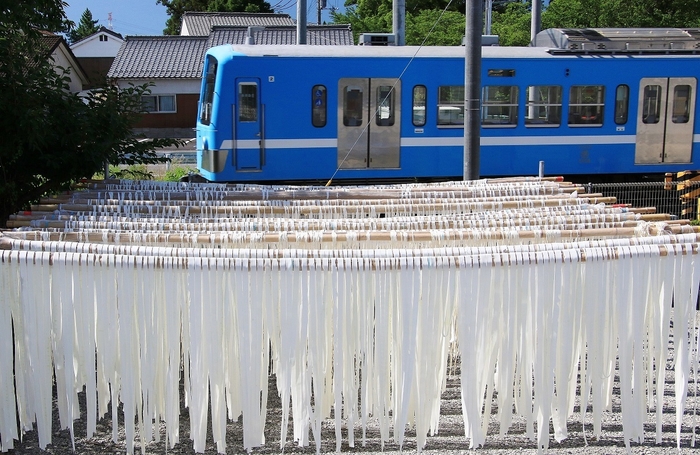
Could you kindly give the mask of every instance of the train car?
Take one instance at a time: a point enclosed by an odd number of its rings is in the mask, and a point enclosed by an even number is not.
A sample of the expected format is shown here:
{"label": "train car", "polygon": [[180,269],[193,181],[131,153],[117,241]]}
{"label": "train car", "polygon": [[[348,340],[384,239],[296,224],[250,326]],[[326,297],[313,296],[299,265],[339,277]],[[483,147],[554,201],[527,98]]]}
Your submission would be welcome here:
{"label": "train car", "polygon": [[[197,127],[197,162],[201,177],[214,182],[280,182],[303,181],[308,183],[448,179],[462,179],[464,150],[464,47],[416,47],[222,45],[206,52]],[[551,43],[530,47],[482,47],[481,82],[480,177],[536,175],[541,161],[547,175],[623,177],[698,169],[700,134],[696,119],[697,76],[700,71],[700,55],[696,55],[698,44],[691,32],[649,30],[627,31],[610,40],[611,31],[588,31],[598,42],[580,33],[546,31]]]}

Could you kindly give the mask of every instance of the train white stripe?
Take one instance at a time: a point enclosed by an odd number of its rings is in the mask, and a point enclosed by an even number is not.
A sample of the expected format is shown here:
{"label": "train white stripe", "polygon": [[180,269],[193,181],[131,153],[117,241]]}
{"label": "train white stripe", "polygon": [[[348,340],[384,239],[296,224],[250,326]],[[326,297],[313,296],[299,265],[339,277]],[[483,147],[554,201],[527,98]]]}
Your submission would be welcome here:
{"label": "train white stripe", "polygon": [[[311,148],[337,148],[337,139],[333,138],[329,139],[314,139],[308,138],[306,139],[274,139],[266,140],[265,143],[266,148],[282,149]],[[236,143],[238,149],[257,149],[259,146],[259,140],[238,140]],[[232,149],[234,141],[232,140],[226,140],[222,142],[220,149]]]}
{"label": "train white stripe", "polygon": [[[605,136],[580,136],[536,137],[523,136],[503,137],[482,137],[480,142],[482,146],[498,146],[547,145],[597,144],[634,144],[636,140],[636,135],[625,135],[621,136],[613,135],[607,135]],[[427,137],[425,138],[402,138],[401,145],[404,146],[425,147],[438,145],[441,146],[460,146],[464,145],[464,137],[433,138]]]}
{"label": "train white stripe", "polygon": [[[525,146],[548,145],[601,145],[636,144],[636,135],[601,135],[599,136],[565,136],[547,137],[539,136],[535,137],[525,136],[501,137],[481,137],[481,146]],[[273,139],[264,141],[267,149],[328,148],[337,148],[337,139],[333,138],[319,139],[305,138],[307,139]],[[401,147],[407,147],[464,146],[464,137],[401,137]],[[259,145],[259,140],[237,140],[236,144],[238,149],[257,149]],[[234,141],[230,140],[224,140],[221,145],[220,149],[232,149]],[[693,143],[700,143],[700,134],[693,135]]]}

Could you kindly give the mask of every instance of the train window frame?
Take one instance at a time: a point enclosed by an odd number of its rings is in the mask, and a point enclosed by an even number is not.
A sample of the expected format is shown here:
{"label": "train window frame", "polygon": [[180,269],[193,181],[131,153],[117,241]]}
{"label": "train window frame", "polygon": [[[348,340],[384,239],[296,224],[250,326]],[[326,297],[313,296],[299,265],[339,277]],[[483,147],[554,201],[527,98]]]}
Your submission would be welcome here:
{"label": "train window frame", "polygon": [[[238,83],[237,96],[238,122],[243,123],[254,123],[258,121],[259,115],[259,87],[257,82],[246,81]],[[243,87],[255,87],[255,92],[244,92]]]}
{"label": "train window frame", "polygon": [[314,127],[321,128],[326,126],[327,122],[327,88],[323,85],[314,85],[311,92],[312,114],[312,124]]}
{"label": "train window frame", "polygon": [[[658,124],[660,120],[661,110],[662,86],[658,84],[649,84],[644,86],[641,110],[642,110],[642,123],[647,124]],[[653,113],[651,107],[654,107]],[[654,92],[652,94],[652,87]]]}
{"label": "train window frame", "polygon": [[202,102],[200,114],[200,123],[204,125],[210,125],[212,114],[212,108],[216,84],[216,79],[218,68],[218,60],[212,56],[207,56],[206,65],[206,72],[204,78],[204,83],[202,97],[203,102]]}
{"label": "train window frame", "polygon": [[[691,86],[687,84],[680,84],[674,86],[672,103],[671,108],[671,119],[673,123],[680,124],[685,124],[689,122],[691,114],[690,111],[690,101],[693,95]],[[684,96],[679,96],[679,89],[684,88],[687,90]]]}
{"label": "train window frame", "polygon": [[[353,85],[343,86],[343,126],[348,127],[360,127],[364,125],[365,95],[364,91],[361,87]],[[355,95],[355,91],[359,96],[359,101]],[[348,94],[352,94],[354,95],[348,98]],[[350,103],[354,106],[349,106]]]}
{"label": "train window frame", "polygon": [[437,120],[436,120],[438,128],[464,128],[464,85],[459,85],[455,86],[438,86]]}
{"label": "train window frame", "polygon": [[615,106],[615,112],[614,114],[615,124],[620,125],[626,124],[628,120],[629,112],[629,100],[630,90],[629,86],[625,84],[621,84],[616,87]]}
{"label": "train window frame", "polygon": [[482,87],[482,102],[480,120],[482,128],[515,128],[518,124],[519,100],[519,86],[515,85],[486,85]]}
{"label": "train window frame", "polygon": [[377,110],[375,114],[375,122],[377,126],[393,126],[395,122],[395,108],[394,103],[395,93],[392,85],[381,85],[376,88],[375,94],[376,98]]}
{"label": "train window frame", "polygon": [[[561,126],[561,117],[563,105],[563,87],[559,85],[531,85],[526,87],[526,104],[525,127],[546,127],[555,128]],[[540,115],[544,111],[544,116]]]}
{"label": "train window frame", "polygon": [[145,95],[141,96],[141,101],[144,112],[150,114],[177,113],[176,94],[165,94],[159,95]]}
{"label": "train window frame", "polygon": [[425,126],[427,122],[427,97],[428,99],[427,88],[425,85],[417,85],[413,87],[412,98],[412,122],[414,126],[419,127]]}
{"label": "train window frame", "polygon": [[572,85],[569,90],[568,123],[568,127],[602,127],[604,119],[605,97],[605,85]]}

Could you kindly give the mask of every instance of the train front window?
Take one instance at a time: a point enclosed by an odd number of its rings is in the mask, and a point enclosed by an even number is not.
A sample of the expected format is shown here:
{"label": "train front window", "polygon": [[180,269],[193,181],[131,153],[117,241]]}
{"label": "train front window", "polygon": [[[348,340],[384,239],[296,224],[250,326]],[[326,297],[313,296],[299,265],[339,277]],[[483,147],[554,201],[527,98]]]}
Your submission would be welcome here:
{"label": "train front window", "polygon": [[325,86],[321,85],[317,85],[312,88],[312,125],[316,127],[325,127],[327,120],[327,91]]}
{"label": "train front window", "polygon": [[642,122],[645,124],[654,124],[658,123],[660,119],[661,101],[661,85],[648,85],[644,87],[643,95],[642,116]]}
{"label": "train front window", "polygon": [[690,116],[689,107],[690,103],[691,89],[690,85],[677,85],[674,89],[672,111],[672,119],[673,123],[688,123]]}
{"label": "train front window", "polygon": [[438,125],[443,126],[459,126],[463,127],[464,123],[464,86],[440,86],[438,89]]}
{"label": "train front window", "polygon": [[375,113],[376,123],[379,126],[390,126],[394,125],[394,111],[393,90],[392,86],[379,86],[376,91],[377,112]]}
{"label": "train front window", "polygon": [[216,77],[218,62],[214,57],[208,55],[206,69],[204,91],[203,93],[200,117],[200,122],[205,125],[209,125],[211,122],[212,107],[215,89]]}
{"label": "train front window", "polygon": [[352,86],[347,86],[344,91],[343,108],[343,122],[344,126],[361,126],[363,122],[363,92],[360,87]]}
{"label": "train front window", "polygon": [[603,124],[604,102],[604,86],[596,86],[590,85],[588,86],[572,86],[570,90],[569,111],[569,126],[600,126]]}
{"label": "train front window", "polygon": [[519,91],[517,86],[484,86],[482,90],[482,101],[481,122],[482,126],[495,127],[511,127],[517,125],[518,100],[518,93]]}
{"label": "train front window", "polygon": [[427,91],[426,87],[422,85],[416,85],[413,90],[412,115],[413,126],[424,126],[426,123],[426,113]]}
{"label": "train front window", "polygon": [[241,82],[239,85],[238,97],[239,111],[239,122],[256,122],[258,118],[258,88],[257,83],[251,82]]}
{"label": "train front window", "polygon": [[629,87],[626,85],[619,85],[616,90],[615,113],[615,124],[621,125],[626,123],[628,119],[629,101]]}
{"label": "train front window", "polygon": [[527,106],[527,111],[525,119],[526,126],[559,126],[561,122],[562,96],[562,86],[528,86],[526,90]]}

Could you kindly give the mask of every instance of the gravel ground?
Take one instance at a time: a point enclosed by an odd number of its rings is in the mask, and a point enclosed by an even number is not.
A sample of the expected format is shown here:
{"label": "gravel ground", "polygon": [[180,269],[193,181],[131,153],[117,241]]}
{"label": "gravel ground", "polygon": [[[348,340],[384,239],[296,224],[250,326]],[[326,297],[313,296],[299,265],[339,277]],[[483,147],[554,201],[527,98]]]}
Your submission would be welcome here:
{"label": "gravel ground", "polygon": [[[648,409],[645,424],[645,437],[642,444],[631,444],[631,451],[626,451],[622,431],[622,419],[618,395],[614,393],[612,411],[604,414],[601,439],[595,440],[592,433],[592,415],[589,407],[585,416],[585,428],[581,424],[580,406],[576,406],[574,414],[567,421],[568,437],[560,443],[555,442],[550,426],[550,447],[546,453],[563,454],[666,454],[677,453],[676,442],[674,383],[672,364],[668,364],[663,405],[663,439],[661,444],[656,444],[655,408]],[[448,378],[447,388],[442,397],[439,434],[428,437],[423,453],[463,453],[469,451],[469,441],[465,438],[461,409],[459,371],[452,371]],[[126,450],[120,410],[120,437],[117,443],[112,442],[112,424],[110,415],[98,422],[97,435],[85,438],[85,412],[84,394],[80,394],[82,415],[74,424],[76,434],[75,449],[77,454],[124,454]],[[524,420],[516,417],[506,436],[499,436],[499,428],[494,404],[485,445],[478,452],[492,454],[537,454],[536,443],[526,437]],[[301,448],[289,440],[292,435],[291,421],[288,433],[288,441],[280,449],[281,404],[276,392],[275,379],[271,376],[266,430],[266,446],[254,449],[252,453],[299,453],[312,454],[316,452],[312,437],[310,446]],[[366,443],[362,445],[362,429],[357,425],[355,429],[355,447],[348,447],[347,428],[343,428],[342,452],[371,454],[378,453],[417,453],[415,432],[408,428],[402,452],[393,441],[382,446],[376,422],[370,422],[366,436]],[[691,380],[680,439],[681,453],[691,453],[700,445],[700,388]],[[51,444],[43,451],[39,449],[36,431],[25,433],[23,441],[17,442],[10,454],[73,454],[70,436],[67,430],[58,431],[58,411],[54,405],[54,430]],[[146,444],[146,453],[195,454],[189,436],[188,410],[182,407],[180,421],[180,443],[173,449],[166,448],[163,439],[165,432],[161,427],[161,441]],[[242,440],[242,419],[228,423],[227,430],[227,453],[245,453]],[[336,446],[334,420],[328,420],[323,425],[321,453],[334,453]],[[210,426],[206,453],[216,454]],[[140,453],[140,442],[135,442],[135,453]]]}

